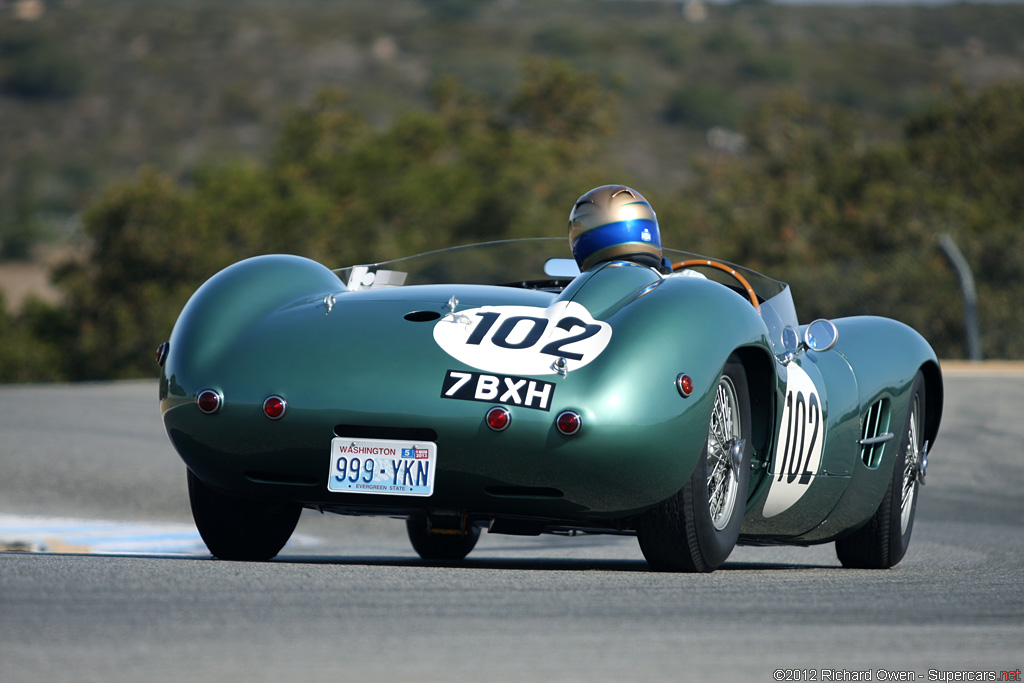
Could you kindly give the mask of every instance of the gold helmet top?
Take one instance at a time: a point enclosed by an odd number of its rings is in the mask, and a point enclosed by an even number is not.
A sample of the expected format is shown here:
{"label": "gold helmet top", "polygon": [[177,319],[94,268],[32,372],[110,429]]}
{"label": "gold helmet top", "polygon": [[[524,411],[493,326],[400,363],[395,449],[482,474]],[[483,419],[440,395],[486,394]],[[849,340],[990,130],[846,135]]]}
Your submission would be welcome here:
{"label": "gold helmet top", "polygon": [[654,210],[640,193],[624,185],[605,185],[591,190],[583,195],[576,202],[569,216],[569,238],[574,257],[582,271],[609,260],[627,260],[657,268],[662,265],[662,255],[660,233]]}

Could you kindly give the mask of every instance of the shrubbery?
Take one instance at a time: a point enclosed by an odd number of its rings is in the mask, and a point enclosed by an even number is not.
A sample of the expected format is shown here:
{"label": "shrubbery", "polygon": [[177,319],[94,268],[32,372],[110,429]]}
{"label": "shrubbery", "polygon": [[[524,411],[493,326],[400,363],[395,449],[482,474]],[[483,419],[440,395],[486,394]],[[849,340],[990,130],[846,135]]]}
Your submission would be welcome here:
{"label": "shrubbery", "polygon": [[[201,281],[236,260],[261,253],[286,252],[310,256],[332,266],[383,259],[476,240],[563,234],[571,202],[588,188],[610,182],[633,183],[600,152],[616,134],[614,97],[592,76],[556,63],[533,63],[511,99],[496,101],[447,80],[437,85],[432,110],[408,113],[382,129],[368,125],[339,91],[327,90],[286,118],[270,161],[204,168],[184,182],[144,169],[133,182],[111,188],[88,209],[84,222],[89,247],[84,258],[60,267],[54,277],[65,298],[59,306],[34,303],[14,319],[0,308],[0,381],[153,377],[152,350],[168,337],[176,314]],[[937,235],[948,233],[963,247],[978,279],[986,357],[1024,358],[1016,317],[1024,284],[1024,206],[1019,189],[1024,186],[1024,86],[999,86],[973,97],[963,93],[908,121],[902,142],[870,145],[857,115],[840,107],[815,104],[791,94],[754,110],[741,122],[749,153],[709,158],[697,165],[697,181],[677,194],[642,189],[658,211],[665,244],[742,263],[791,282],[802,318],[871,313],[899,318],[923,331],[943,358],[964,356],[962,308],[954,276],[936,246]]]}

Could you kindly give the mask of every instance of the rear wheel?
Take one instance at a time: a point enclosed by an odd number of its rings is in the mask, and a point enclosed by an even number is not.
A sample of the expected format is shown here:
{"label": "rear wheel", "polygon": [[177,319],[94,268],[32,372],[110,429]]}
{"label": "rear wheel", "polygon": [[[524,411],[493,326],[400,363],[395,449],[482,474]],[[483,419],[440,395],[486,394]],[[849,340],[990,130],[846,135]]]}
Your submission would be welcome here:
{"label": "rear wheel", "polygon": [[414,515],[407,519],[407,530],[410,541],[414,549],[423,560],[455,561],[464,559],[475,546],[479,538],[480,530],[477,526],[469,526],[463,529],[438,529],[432,530],[427,515]]}
{"label": "rear wheel", "polygon": [[749,395],[744,367],[735,357],[731,357],[719,379],[704,449],[690,479],[675,495],[638,518],[636,528],[641,549],[651,568],[660,571],[710,572],[720,566],[728,557],[737,542],[746,502],[749,476],[751,417]]}
{"label": "rear wheel", "polygon": [[207,547],[215,557],[225,560],[265,561],[275,557],[289,539],[297,524],[302,508],[300,504],[287,502],[270,502],[237,497],[222,493],[205,484],[189,470],[187,476],[191,507],[196,526]]}
{"label": "rear wheel", "polygon": [[924,442],[925,393],[923,376],[919,371],[912,387],[910,406],[902,434],[889,487],[879,507],[867,524],[853,534],[835,542],[837,555],[843,567],[884,569],[894,566],[903,558],[909,545],[916,508],[918,488],[925,455]]}

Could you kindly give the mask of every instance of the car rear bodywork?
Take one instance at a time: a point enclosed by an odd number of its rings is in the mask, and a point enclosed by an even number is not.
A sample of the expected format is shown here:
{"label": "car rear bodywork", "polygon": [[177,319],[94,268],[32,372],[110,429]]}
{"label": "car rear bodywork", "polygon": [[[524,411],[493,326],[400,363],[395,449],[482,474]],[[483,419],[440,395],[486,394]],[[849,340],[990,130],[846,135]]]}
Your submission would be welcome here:
{"label": "car rear bodywork", "polygon": [[[571,279],[417,285],[417,275],[377,266],[377,286],[363,287],[374,267],[332,271],[305,257],[275,255],[247,259],[216,274],[192,296],[172,331],[161,375],[160,402],[167,433],[190,471],[211,488],[242,498],[290,502],[332,512],[405,516],[447,511],[500,532],[527,533],[563,528],[629,532],[636,517],[673,496],[691,477],[705,447],[716,387],[729,358],[739,359],[746,370],[752,414],[750,473],[741,543],[819,543],[839,538],[861,526],[877,507],[893,474],[894,457],[868,444],[907,417],[908,395],[919,370],[927,379],[929,411],[924,429],[933,442],[941,409],[941,379],[933,352],[920,335],[898,322],[870,317],[835,320],[836,347],[819,353],[806,347],[787,286],[745,270],[758,292],[757,307],[736,287],[712,278],[669,276],[629,263],[605,263]],[[433,447],[430,495],[390,495],[385,489],[337,490],[337,449],[375,440]],[[570,435],[558,430],[558,417],[567,411],[577,414],[581,428]],[[206,414],[196,400],[205,391],[217,396],[216,410]],[[488,424],[489,409],[507,410],[501,431]],[[264,403],[278,397],[282,414],[268,416]],[[388,476],[415,477],[417,471],[395,465]],[[692,389],[684,393],[678,380],[685,374]]]}

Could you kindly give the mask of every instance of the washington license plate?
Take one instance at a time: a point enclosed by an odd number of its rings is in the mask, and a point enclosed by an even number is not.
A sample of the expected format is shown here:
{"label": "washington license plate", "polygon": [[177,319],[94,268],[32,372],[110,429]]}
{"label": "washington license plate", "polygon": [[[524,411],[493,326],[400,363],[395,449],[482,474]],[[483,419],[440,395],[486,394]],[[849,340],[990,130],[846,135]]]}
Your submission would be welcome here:
{"label": "washington license plate", "polygon": [[437,452],[436,443],[337,437],[332,440],[328,489],[333,492],[414,496],[432,496]]}

